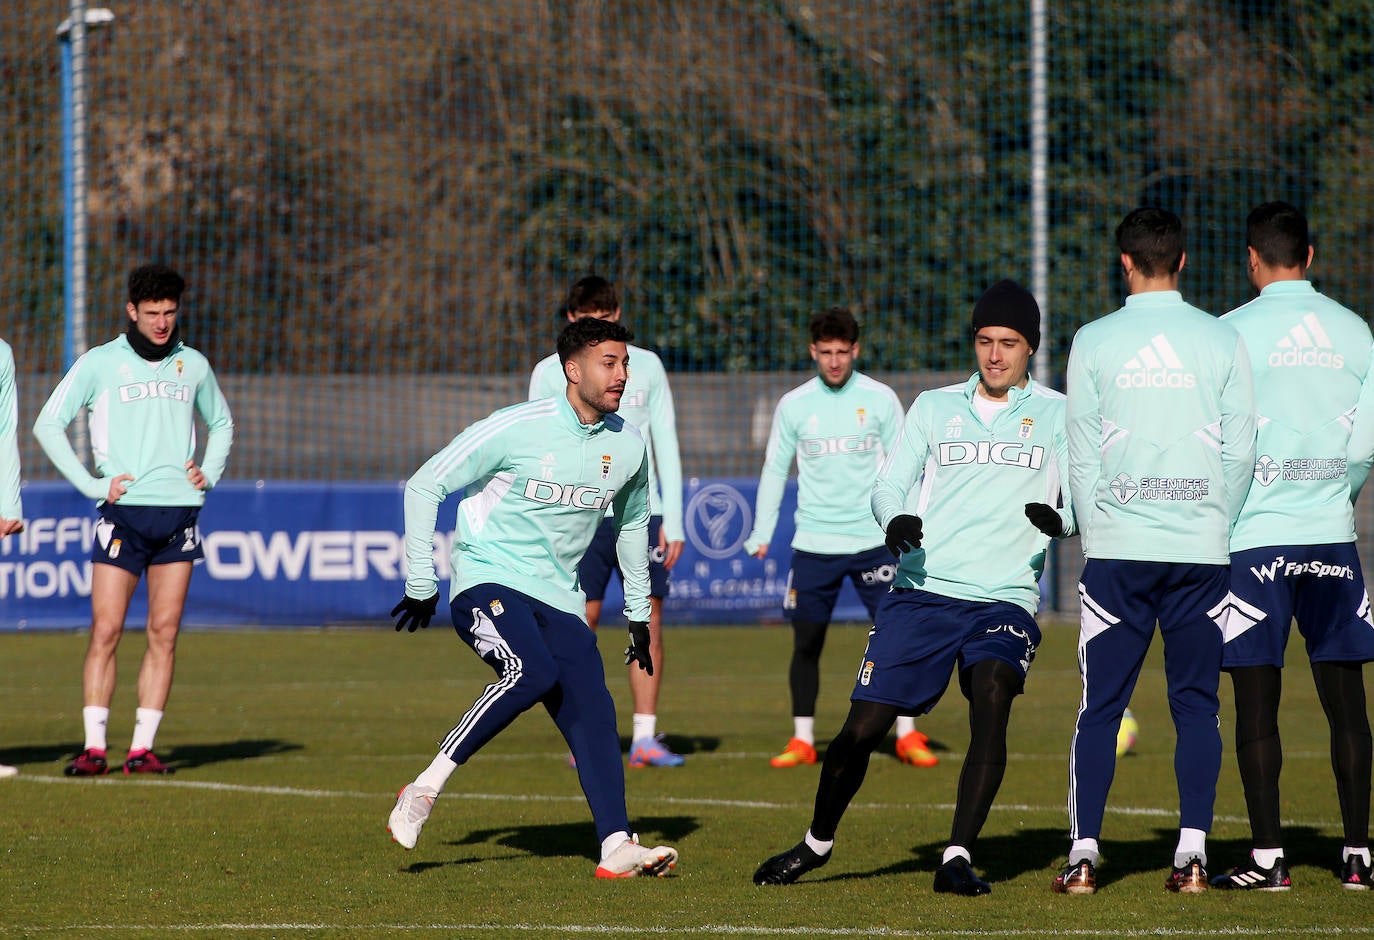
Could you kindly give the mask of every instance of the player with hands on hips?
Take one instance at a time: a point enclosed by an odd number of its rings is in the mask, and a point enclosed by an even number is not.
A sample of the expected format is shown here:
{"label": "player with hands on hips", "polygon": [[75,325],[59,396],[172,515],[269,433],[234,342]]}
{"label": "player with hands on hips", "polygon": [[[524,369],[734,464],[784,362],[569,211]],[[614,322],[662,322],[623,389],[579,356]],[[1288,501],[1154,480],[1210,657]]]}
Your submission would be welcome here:
{"label": "player with hands on hips", "polygon": [[611,321],[588,317],[569,324],[557,340],[566,393],[501,409],[464,430],[410,478],[404,491],[405,543],[408,565],[405,596],[393,610],[398,630],[424,628],[436,609],[438,581],[432,555],[438,508],[448,495],[463,488],[451,558],[450,613],[458,636],[497,676],[441,741],[439,753],[419,776],[401,789],[387,824],[394,841],[411,850],[452,774],[521,713],[539,704],[549,712],[571,751],[601,844],[596,877],[665,876],[677,863],[678,851],[668,846],[642,847],[629,826],[615,712],[594,633],[585,621],[585,598],[577,583],[577,566],[609,507],[615,528],[617,552],[625,581],[625,611],[630,633],[629,661],[648,673],[654,665],[648,649],[648,475],[645,445],[637,430],[616,414],[628,377],[630,331]]}
{"label": "player with hands on hips", "polygon": [[1039,583],[1049,539],[1023,515],[1026,502],[1064,505],[1056,511],[1063,535],[1074,532],[1074,515],[1063,468],[1067,459],[1064,396],[1033,381],[1028,360],[1040,343],[1039,308],[1031,294],[1014,281],[1002,281],[986,290],[973,309],[971,328],[979,370],[964,383],[922,393],[908,412],[901,435],[872,485],[872,513],[885,530],[886,546],[900,555],[894,588],[881,601],[853,689],[849,715],[825,754],[810,827],[801,843],[766,860],[753,875],[756,885],[786,885],[830,860],[840,819],[865,778],[871,754],[899,714],[925,714],[941,700],[954,672],[968,704],[970,740],[959,780],[950,838],[932,883],[936,892],[968,896],[988,895],[992,887],[972,868],[972,849],[1006,773],[1007,730],[1013,698],[1020,694],[1041,637],[1034,616],[1040,601]]}
{"label": "player with hands on hips", "polygon": [[[149,601],[145,652],[138,675],[138,707],[124,774],[172,772],[152,750],[172,684],[177,641],[194,562],[204,556],[197,520],[207,492],[221,479],[233,438],[233,420],[206,356],[182,342],[180,324],[184,279],[162,264],[139,266],[129,274],[126,333],[81,355],[50,396],[34,424],[34,433],[52,463],[83,495],[98,502],[91,562],[91,633],[83,668],[84,749],[64,770],[68,776],[95,776],[107,773],[107,727],[116,678],[116,655],[131,597],[141,577],[146,578]],[[83,408],[87,408],[96,474],[89,473],[65,433]],[[195,462],[197,414],[209,431],[200,464]]]}
{"label": "player with hands on hips", "polygon": [[[795,460],[798,482],[795,528],[784,609],[792,624],[793,644],[788,676],[794,730],[783,751],[769,760],[773,767],[787,768],[816,763],[815,710],[819,687],[819,663],[833,611],[846,577],[850,580],[871,619],[892,581],[894,564],[869,505],[868,492],[880,466],[899,436],[904,409],[892,389],[855,369],[860,353],[859,326],[849,309],[833,307],[811,317],[809,351],[818,375],[782,396],[774,412],[757,491],[754,528],[744,543],[745,552],[761,560],[768,555],[790,469]],[[904,763],[930,767],[939,762],[911,716],[898,717],[896,754]]]}

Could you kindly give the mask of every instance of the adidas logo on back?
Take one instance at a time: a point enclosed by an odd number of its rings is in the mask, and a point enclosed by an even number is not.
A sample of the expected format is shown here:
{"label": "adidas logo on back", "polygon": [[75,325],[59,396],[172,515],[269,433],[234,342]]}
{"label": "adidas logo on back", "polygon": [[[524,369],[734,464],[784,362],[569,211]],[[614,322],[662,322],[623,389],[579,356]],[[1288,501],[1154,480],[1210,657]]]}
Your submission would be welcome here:
{"label": "adidas logo on back", "polygon": [[1275,350],[1268,356],[1268,366],[1273,367],[1308,366],[1331,368],[1341,368],[1344,364],[1343,354],[1334,351],[1332,342],[1315,314],[1307,313],[1301,323],[1291,328],[1288,335],[1278,341]]}
{"label": "adidas logo on back", "polygon": [[1164,334],[1158,334],[1123,365],[1123,371],[1116,376],[1115,384],[1120,388],[1172,388],[1191,389],[1197,385],[1195,374],[1186,371],[1182,362],[1176,354]]}

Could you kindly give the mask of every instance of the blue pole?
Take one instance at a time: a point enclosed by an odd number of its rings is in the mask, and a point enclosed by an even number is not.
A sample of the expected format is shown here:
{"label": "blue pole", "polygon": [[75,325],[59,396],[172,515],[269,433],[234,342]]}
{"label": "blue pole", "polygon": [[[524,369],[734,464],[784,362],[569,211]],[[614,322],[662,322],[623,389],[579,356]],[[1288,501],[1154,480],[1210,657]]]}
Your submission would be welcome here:
{"label": "blue pole", "polygon": [[75,216],[75,146],[73,88],[73,53],[69,33],[60,37],[61,65],[61,120],[62,154],[63,230],[63,289],[64,329],[63,362],[64,372],[70,369],[77,358],[75,328],[76,323],[75,270],[76,221]]}

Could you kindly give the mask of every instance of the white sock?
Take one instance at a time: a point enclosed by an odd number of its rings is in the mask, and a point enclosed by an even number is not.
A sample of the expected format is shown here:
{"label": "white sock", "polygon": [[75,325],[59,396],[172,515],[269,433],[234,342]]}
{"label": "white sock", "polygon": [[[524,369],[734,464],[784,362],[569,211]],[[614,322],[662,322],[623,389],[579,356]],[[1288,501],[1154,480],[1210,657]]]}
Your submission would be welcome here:
{"label": "white sock", "polygon": [[634,713],[632,720],[632,741],[637,741],[654,738],[656,733],[656,714],[646,714]]}
{"label": "white sock", "polygon": [[1254,862],[1260,867],[1266,869],[1272,869],[1277,861],[1284,858],[1284,850],[1281,848],[1269,848],[1265,849],[1255,848],[1251,852]]}
{"label": "white sock", "polygon": [[794,716],[794,737],[807,743],[814,745],[814,717]]}
{"label": "white sock", "polygon": [[1207,862],[1205,847],[1206,832],[1202,830],[1193,828],[1181,828],[1177,847],[1175,852],[1174,861],[1174,867],[1182,867],[1195,857],[1205,866]]}
{"label": "white sock", "polygon": [[617,831],[604,839],[601,844],[601,860],[603,861],[617,849],[632,838],[628,832],[622,831]]}
{"label": "white sock", "polygon": [[1369,847],[1358,847],[1344,846],[1342,852],[1342,862],[1348,861],[1351,856],[1356,855],[1360,855],[1365,865],[1371,865],[1371,853]]}
{"label": "white sock", "polygon": [[457,764],[445,754],[439,753],[430,764],[415,780],[416,785],[432,788],[437,792],[442,792],[449,778],[457,768]]}
{"label": "white sock", "polygon": [[826,841],[815,838],[809,829],[805,835],[804,840],[808,847],[817,854],[823,856],[829,854],[834,846],[834,839]]}
{"label": "white sock", "polygon": [[1073,840],[1068,856],[1070,865],[1074,865],[1086,860],[1096,867],[1100,861],[1100,852],[1097,838],[1092,838],[1078,839]]}
{"label": "white sock", "polygon": [[971,864],[971,855],[965,847],[961,846],[951,845],[946,849],[942,858],[942,864],[948,863],[953,859],[957,857],[962,857]]}
{"label": "white sock", "polygon": [[915,719],[911,716],[897,716],[895,734],[899,740],[907,734],[915,730]]}
{"label": "white sock", "polygon": [[85,749],[93,749],[103,751],[107,750],[107,730],[109,714],[109,708],[100,706],[85,706],[82,710],[85,740]]}
{"label": "white sock", "polygon": [[136,720],[130,748],[130,754],[147,750],[151,750],[163,715],[161,710],[142,708],[136,708]]}

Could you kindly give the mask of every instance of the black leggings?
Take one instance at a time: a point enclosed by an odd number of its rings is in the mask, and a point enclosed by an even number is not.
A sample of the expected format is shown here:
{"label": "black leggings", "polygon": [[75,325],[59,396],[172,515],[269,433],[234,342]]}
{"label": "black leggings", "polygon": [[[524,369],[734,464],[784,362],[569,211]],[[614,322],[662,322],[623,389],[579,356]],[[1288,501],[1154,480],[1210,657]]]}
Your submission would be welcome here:
{"label": "black leggings", "polygon": [[[969,701],[970,744],[961,774],[950,844],[970,847],[984,823],[1003,776],[1006,763],[1006,738],[1011,702],[1022,686],[1021,676],[1012,666],[999,660],[983,660],[961,672],[960,685]],[[871,753],[885,737],[900,711],[896,706],[856,700],[839,733],[826,749],[810,831],[816,839],[832,841],[841,817],[864,781]]]}
{"label": "black leggings", "polygon": [[[1239,667],[1231,671],[1237,714],[1235,744],[1255,848],[1281,848],[1279,778],[1283,760],[1277,719],[1281,694],[1281,670],[1274,666]],[[1370,805],[1371,758],[1374,754],[1360,662],[1318,662],[1311,666],[1317,692],[1330,727],[1330,753],[1342,815],[1345,844],[1354,847],[1367,846]]]}

